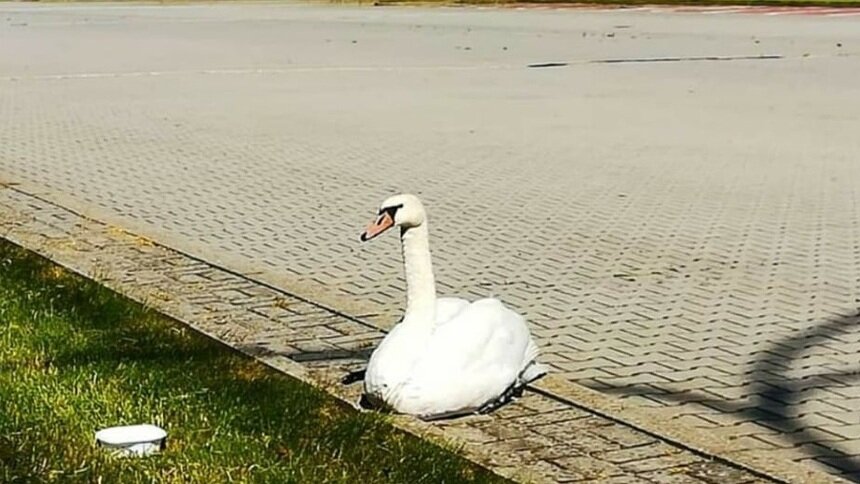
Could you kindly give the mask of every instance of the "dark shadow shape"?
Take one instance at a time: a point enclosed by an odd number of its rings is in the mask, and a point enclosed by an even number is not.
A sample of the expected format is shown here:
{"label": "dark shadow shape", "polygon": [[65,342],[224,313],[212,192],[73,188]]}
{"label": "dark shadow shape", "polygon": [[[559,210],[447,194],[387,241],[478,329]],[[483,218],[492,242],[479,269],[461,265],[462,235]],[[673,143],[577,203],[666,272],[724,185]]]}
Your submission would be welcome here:
{"label": "dark shadow shape", "polygon": [[296,362],[317,362],[341,360],[353,360],[368,361],[373,350],[369,349],[353,350],[339,349],[337,350],[330,350],[306,352],[288,353],[280,354]]}
{"label": "dark shadow shape", "polygon": [[565,62],[548,62],[546,63],[541,63],[529,64],[526,68],[544,68],[565,67],[569,65],[569,64]]}
{"label": "dark shadow shape", "polygon": [[795,361],[824,341],[831,340],[832,334],[845,334],[860,327],[860,312],[825,321],[797,334],[772,343],[751,366],[750,378],[754,381],[750,384],[751,402],[730,402],[711,395],[695,391],[676,391],[649,385],[615,386],[603,382],[594,388],[602,392],[617,395],[652,397],[657,400],[666,400],[681,403],[697,403],[724,413],[734,414],[779,432],[777,437],[796,445],[809,444],[800,451],[811,457],[844,473],[842,477],[860,484],[860,456],[852,455],[853,451],[837,442],[817,442],[816,435],[803,421],[802,415],[793,415],[792,407],[810,399],[809,391],[834,385],[837,379],[842,383],[860,382],[860,367],[852,371],[820,374],[798,379],[792,379],[785,375]]}
{"label": "dark shadow shape", "polygon": [[[781,372],[776,372],[769,367],[770,360],[778,360],[789,368],[806,353],[822,342],[830,340],[833,333],[844,334],[857,329],[860,322],[860,313],[853,314],[827,320],[795,335],[773,343],[768,351],[762,353],[763,357],[759,358],[753,366],[753,378],[760,375],[761,379],[753,383],[755,406],[748,411],[770,427],[787,433],[802,424],[802,418],[791,416],[790,407],[801,403],[801,393],[785,383],[791,381]],[[830,458],[837,457],[840,462],[828,464],[846,473],[848,478],[855,482],[860,482],[860,456],[851,456],[852,451],[839,443],[823,444],[823,448],[830,450],[832,455],[821,455],[825,452],[806,452],[810,457],[819,458],[825,457]],[[803,437],[810,437],[807,429],[800,432],[786,435],[796,443],[804,442]],[[839,377],[854,381],[858,379],[858,371],[838,373]]]}
{"label": "dark shadow shape", "polygon": [[656,63],[679,62],[689,62],[716,61],[720,62],[727,61],[750,60],[776,60],[783,59],[783,55],[742,55],[740,56],[698,56],[676,57],[635,58],[602,59],[590,61],[593,64],[612,64],[635,63]]}
{"label": "dark shadow shape", "polygon": [[[254,356],[262,356],[273,355],[285,357],[293,361],[301,363],[312,363],[342,361],[352,361],[356,363],[366,363],[370,357],[375,348],[370,347],[366,348],[352,350],[348,349],[336,349],[316,351],[294,352],[286,352],[274,351],[263,344],[256,343],[252,344],[243,344],[237,345],[237,349],[242,352]],[[348,371],[348,373],[340,380],[343,385],[350,385],[364,380],[366,369]]]}
{"label": "dark shadow shape", "polygon": [[346,360],[352,360],[366,362],[369,358],[375,348],[347,349],[330,349],[315,351],[301,351],[297,352],[281,351],[276,351],[269,348],[266,344],[256,343],[250,344],[237,344],[236,347],[241,352],[255,356],[275,355],[285,357],[297,362],[307,363]]}

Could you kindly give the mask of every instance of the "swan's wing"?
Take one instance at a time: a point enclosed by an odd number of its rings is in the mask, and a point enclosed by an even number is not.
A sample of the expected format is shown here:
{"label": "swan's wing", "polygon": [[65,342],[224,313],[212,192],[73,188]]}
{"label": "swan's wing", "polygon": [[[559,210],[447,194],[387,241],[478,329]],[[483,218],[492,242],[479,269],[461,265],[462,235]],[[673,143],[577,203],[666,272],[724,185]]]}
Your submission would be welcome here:
{"label": "swan's wing", "polygon": [[529,332],[523,317],[506,307],[497,299],[482,299],[468,305],[457,313],[448,323],[437,328],[429,344],[429,351],[444,355],[442,361],[435,362],[438,367],[454,370],[474,370],[488,366],[516,367],[521,364],[529,343]]}
{"label": "swan's wing", "polygon": [[438,298],[436,302],[436,324],[439,325],[445,324],[453,319],[459,313],[470,306],[470,302],[461,298],[445,297],[443,298]]}
{"label": "swan's wing", "polygon": [[[412,363],[416,355],[415,344],[404,324],[397,324],[382,341],[371,356],[365,373],[364,388],[365,392],[382,394],[390,391],[386,385],[394,381],[401,381],[409,376],[412,372]],[[437,326],[451,320],[470,305],[468,301],[458,298],[438,298],[436,304]],[[424,345],[426,338],[422,338],[418,343]]]}
{"label": "swan's wing", "polygon": [[525,364],[524,360],[530,341],[528,329],[523,318],[494,299],[484,299],[471,304],[462,310],[446,324],[439,326],[428,344],[427,355],[415,366],[413,375],[401,390],[398,407],[410,413],[429,415],[458,411],[473,411],[499,396],[516,381]]}

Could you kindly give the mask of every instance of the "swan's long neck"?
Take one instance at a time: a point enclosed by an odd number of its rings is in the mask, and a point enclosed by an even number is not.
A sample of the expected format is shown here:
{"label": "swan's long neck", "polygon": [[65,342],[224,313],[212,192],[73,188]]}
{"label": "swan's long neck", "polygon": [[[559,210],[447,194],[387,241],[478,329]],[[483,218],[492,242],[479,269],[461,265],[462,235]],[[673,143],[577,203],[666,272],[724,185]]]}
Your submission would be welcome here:
{"label": "swan's long neck", "polygon": [[426,222],[418,226],[402,230],[401,237],[407,287],[407,303],[406,312],[403,323],[430,328],[435,322],[435,310],[436,300],[435,283],[429,246],[429,231]]}

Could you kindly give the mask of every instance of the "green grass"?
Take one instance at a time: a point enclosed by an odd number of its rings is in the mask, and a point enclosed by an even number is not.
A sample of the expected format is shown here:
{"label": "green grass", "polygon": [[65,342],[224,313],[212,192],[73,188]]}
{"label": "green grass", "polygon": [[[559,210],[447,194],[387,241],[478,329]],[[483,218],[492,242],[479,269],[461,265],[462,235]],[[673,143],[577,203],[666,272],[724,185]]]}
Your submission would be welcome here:
{"label": "green grass", "polygon": [[[443,449],[392,428],[381,415],[355,412],[319,391],[269,369],[201,335],[10,244],[0,240],[0,482],[304,482],[397,483],[497,482],[502,480]],[[115,458],[94,445],[94,431],[107,426],[149,422],[163,426],[169,433],[167,449],[163,453],[140,459]]]}

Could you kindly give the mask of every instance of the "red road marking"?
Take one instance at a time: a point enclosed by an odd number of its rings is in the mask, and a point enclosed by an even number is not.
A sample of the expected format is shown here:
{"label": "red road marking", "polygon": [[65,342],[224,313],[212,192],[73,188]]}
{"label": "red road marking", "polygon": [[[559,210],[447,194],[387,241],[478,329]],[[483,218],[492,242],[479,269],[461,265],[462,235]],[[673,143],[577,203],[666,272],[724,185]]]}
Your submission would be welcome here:
{"label": "red road marking", "polygon": [[664,6],[633,6],[629,7],[608,5],[600,6],[590,4],[570,3],[537,4],[533,3],[515,3],[510,4],[487,6],[480,6],[476,8],[510,8],[518,10],[570,10],[574,9],[595,12],[632,12],[675,13],[722,14],[756,14],[776,16],[781,15],[839,16],[847,16],[860,15],[860,7],[848,7],[840,8],[836,7],[814,6],[805,7],[799,6]]}

